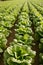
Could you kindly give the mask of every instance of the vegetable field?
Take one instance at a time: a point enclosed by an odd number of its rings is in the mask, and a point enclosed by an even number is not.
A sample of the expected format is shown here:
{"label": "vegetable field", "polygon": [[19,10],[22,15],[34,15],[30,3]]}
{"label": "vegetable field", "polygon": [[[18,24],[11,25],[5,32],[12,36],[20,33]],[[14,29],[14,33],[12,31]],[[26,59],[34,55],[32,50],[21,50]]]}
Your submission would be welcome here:
{"label": "vegetable field", "polygon": [[33,0],[13,0],[9,1],[0,1],[0,65],[43,65],[43,1],[41,0],[40,1],[38,0],[37,1]]}

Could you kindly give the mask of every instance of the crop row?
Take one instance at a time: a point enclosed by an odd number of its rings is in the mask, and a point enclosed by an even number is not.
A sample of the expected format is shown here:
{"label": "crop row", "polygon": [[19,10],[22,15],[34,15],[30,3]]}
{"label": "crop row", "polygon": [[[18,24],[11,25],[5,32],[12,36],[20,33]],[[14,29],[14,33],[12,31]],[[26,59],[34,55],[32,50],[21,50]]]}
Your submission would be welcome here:
{"label": "crop row", "polygon": [[[3,51],[6,48],[6,44],[7,44],[7,37],[9,37],[10,33],[12,33],[12,32],[10,29],[14,26],[14,23],[15,23],[17,16],[18,16],[19,12],[22,5],[21,6],[19,5],[14,7],[14,5],[11,7],[10,5],[8,8],[6,8],[4,7],[4,9],[3,10],[1,9],[1,11],[0,11],[0,53],[3,52]],[[3,12],[2,12],[3,11]]]}
{"label": "crop row", "polygon": [[15,33],[16,31],[15,36],[15,38],[13,42],[11,43],[10,47],[8,47],[4,54],[5,64],[8,65],[6,64],[11,65],[15,65],[13,64],[18,65],[31,65],[32,62],[33,64],[33,59],[35,55],[35,51],[32,50],[31,47],[33,39],[32,36],[33,33],[31,28],[31,24],[32,24],[30,20],[29,21],[28,11],[27,4],[25,4],[23,8],[21,13],[18,18],[18,24],[14,24],[16,25]]}
{"label": "crop row", "polygon": [[39,13],[40,11],[40,13],[43,17],[43,7],[40,6],[36,4],[32,3],[32,5],[36,8]]}
{"label": "crop row", "polygon": [[30,10],[29,8],[30,12],[29,15],[30,13],[30,19],[32,22],[34,26],[34,31],[33,29],[34,33],[35,42],[38,46],[39,44],[39,52],[40,60],[38,61],[40,61],[39,65],[43,65],[43,61],[42,63],[43,59],[43,50],[42,52],[43,48],[43,18],[41,14],[40,14],[38,10],[37,12],[37,8],[34,8],[36,7],[31,4],[29,4]]}

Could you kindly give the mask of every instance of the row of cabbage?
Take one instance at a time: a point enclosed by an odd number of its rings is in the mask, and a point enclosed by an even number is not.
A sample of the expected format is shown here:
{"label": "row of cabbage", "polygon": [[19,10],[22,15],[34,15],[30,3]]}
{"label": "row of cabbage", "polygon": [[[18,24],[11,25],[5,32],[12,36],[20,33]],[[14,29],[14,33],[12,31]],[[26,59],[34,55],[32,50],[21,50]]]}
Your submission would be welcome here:
{"label": "row of cabbage", "polygon": [[35,4],[37,4],[42,7],[43,7],[43,0],[38,1],[40,0],[31,0],[33,1],[29,0]]}
{"label": "row of cabbage", "polygon": [[[20,9],[22,5],[22,3],[21,6],[17,4],[17,5],[14,5],[14,3],[4,7],[4,6],[3,7],[2,6],[0,7],[0,53],[2,53],[5,48],[8,47],[6,45],[7,44],[7,38],[11,32],[12,33],[10,29],[14,26],[14,23],[15,23],[17,16],[18,16]],[[18,6],[17,6],[18,5]]]}
{"label": "row of cabbage", "polygon": [[14,24],[16,25],[15,33],[16,31],[15,35],[14,40],[6,50],[4,54],[5,65],[32,65],[32,64],[34,61],[35,54],[36,52],[31,49],[33,43],[33,39],[34,40],[32,36],[33,34],[33,32],[31,28],[31,24],[32,24],[30,20],[29,21],[28,8],[27,4],[26,2],[22,10],[22,11],[19,16],[18,19],[18,24]]}
{"label": "row of cabbage", "polygon": [[39,61],[40,61],[39,65],[43,65],[43,17],[39,12],[38,10],[37,12],[37,10],[33,5],[29,3],[30,11],[29,15],[30,13],[30,19],[33,23],[34,27],[34,36],[36,44],[39,45],[39,58],[40,56]]}
{"label": "row of cabbage", "polygon": [[43,17],[43,7],[40,6],[40,5],[32,3],[32,5],[38,10],[36,11],[40,11],[39,12]]}
{"label": "row of cabbage", "polygon": [[[38,26],[39,32],[40,36],[39,34],[40,39],[39,50],[40,48],[39,52],[40,54],[40,58],[39,62],[40,60],[40,65],[43,65],[43,20],[42,18],[42,23],[40,22],[41,23],[39,27]],[[38,11],[39,12],[43,15],[43,8],[39,6],[34,4],[35,7]],[[43,16],[42,15],[42,17],[43,17]]]}

